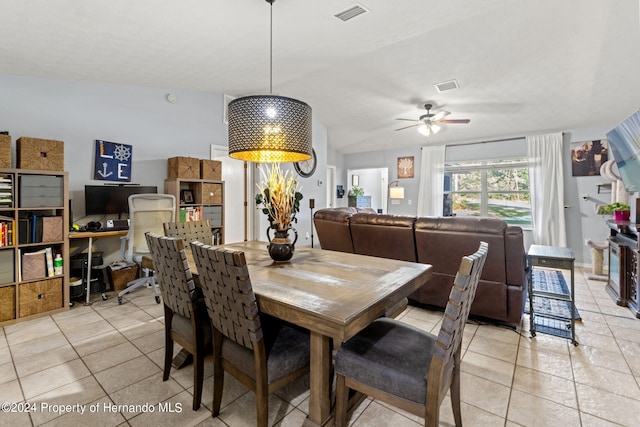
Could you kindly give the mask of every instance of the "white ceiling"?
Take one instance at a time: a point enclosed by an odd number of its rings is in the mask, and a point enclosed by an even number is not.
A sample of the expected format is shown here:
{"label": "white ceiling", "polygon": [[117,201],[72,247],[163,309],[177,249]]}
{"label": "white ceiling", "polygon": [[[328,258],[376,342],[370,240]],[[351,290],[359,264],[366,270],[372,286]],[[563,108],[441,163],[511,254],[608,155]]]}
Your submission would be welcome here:
{"label": "white ceiling", "polygon": [[[310,104],[316,116],[328,127],[329,144],[342,153],[349,153],[433,144],[483,140],[581,128],[614,126],[640,107],[640,17],[638,0],[392,0],[278,0],[274,5],[274,93],[297,98]],[[269,4],[261,0],[0,0],[0,74],[35,76],[217,92],[236,96],[269,92]],[[436,135],[426,138],[413,129],[393,131],[409,123],[394,120],[398,117],[418,118],[426,101],[453,113],[447,118],[470,118],[469,125],[449,125]],[[345,23],[332,16],[358,3],[370,11]],[[452,79],[457,79],[461,88],[438,94],[433,84]]]}

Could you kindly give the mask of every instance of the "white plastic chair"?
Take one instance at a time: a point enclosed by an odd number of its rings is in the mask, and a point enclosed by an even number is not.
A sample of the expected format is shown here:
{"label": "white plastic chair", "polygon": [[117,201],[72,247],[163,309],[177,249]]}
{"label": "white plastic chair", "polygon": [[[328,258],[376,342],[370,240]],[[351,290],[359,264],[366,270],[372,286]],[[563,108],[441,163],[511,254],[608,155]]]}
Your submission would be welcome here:
{"label": "white plastic chair", "polygon": [[128,199],[130,224],[127,236],[121,237],[121,255],[123,259],[139,264],[143,272],[143,276],[128,283],[126,288],[118,293],[118,303],[122,305],[122,299],[124,295],[142,286],[153,288],[156,303],[160,304],[160,296],[155,278],[152,273],[153,266],[146,260],[150,258],[150,251],[147,244],[145,233],[149,232],[161,235],[164,233],[163,224],[175,220],[176,203],[174,195],[165,194],[131,194]]}

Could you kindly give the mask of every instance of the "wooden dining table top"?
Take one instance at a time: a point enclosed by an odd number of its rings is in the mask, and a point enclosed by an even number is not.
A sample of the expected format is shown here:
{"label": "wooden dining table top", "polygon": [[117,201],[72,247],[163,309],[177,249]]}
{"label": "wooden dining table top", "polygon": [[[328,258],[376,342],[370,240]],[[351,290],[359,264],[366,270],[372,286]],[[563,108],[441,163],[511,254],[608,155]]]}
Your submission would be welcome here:
{"label": "wooden dining table top", "polygon": [[[329,336],[340,341],[344,341],[382,315],[394,304],[406,297],[426,283],[431,277],[432,265],[415,263],[305,247],[296,248],[293,258],[289,262],[277,263],[270,258],[265,242],[250,241],[223,245],[218,247],[244,251],[252,284],[261,311]],[[193,273],[198,273],[190,253],[189,263]]]}

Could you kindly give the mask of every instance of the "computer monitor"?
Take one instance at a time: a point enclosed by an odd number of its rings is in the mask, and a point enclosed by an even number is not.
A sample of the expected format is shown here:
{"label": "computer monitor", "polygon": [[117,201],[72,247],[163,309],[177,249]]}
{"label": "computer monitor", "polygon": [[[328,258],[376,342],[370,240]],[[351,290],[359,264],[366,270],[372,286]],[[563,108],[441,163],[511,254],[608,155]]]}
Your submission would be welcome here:
{"label": "computer monitor", "polygon": [[157,186],[125,185],[85,185],[85,215],[100,215],[128,213],[128,198],[130,194],[151,193],[157,193]]}

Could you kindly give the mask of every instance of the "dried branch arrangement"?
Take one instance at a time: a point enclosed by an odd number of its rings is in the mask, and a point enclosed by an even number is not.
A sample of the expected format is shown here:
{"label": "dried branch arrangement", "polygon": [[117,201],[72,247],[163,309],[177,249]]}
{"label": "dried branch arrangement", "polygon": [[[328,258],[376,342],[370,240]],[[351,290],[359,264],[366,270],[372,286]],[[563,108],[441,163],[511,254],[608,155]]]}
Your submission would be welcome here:
{"label": "dried branch arrangement", "polygon": [[277,230],[288,230],[293,222],[297,222],[296,215],[299,211],[300,200],[304,197],[298,190],[298,184],[293,175],[292,171],[285,172],[280,169],[279,164],[276,163],[269,166],[261,166],[260,170],[262,178],[262,182],[257,185],[259,192],[256,196],[256,205],[263,205],[262,212],[268,217],[270,224],[270,228]]}

